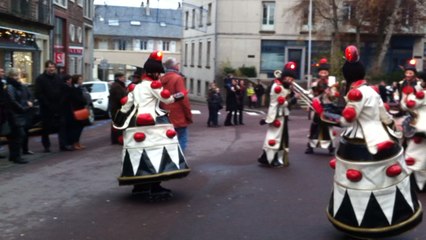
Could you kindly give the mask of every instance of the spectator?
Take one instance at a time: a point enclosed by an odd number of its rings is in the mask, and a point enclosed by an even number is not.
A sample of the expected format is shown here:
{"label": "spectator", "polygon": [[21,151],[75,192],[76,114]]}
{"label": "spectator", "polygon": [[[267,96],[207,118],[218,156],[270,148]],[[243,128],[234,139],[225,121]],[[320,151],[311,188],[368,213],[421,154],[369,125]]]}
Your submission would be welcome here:
{"label": "spectator", "polygon": [[[239,91],[240,87],[236,78],[231,80],[231,85],[225,85],[226,93],[226,111],[228,112],[224,123],[224,126],[232,126],[237,123],[237,91]],[[231,119],[233,119],[234,124],[231,123]]]}
{"label": "spectator", "polygon": [[[185,98],[181,101],[169,104],[161,103],[160,106],[164,109],[169,111],[169,117],[171,122],[176,130],[180,146],[184,152],[187,146],[188,136],[188,132],[187,128],[192,122],[192,116],[190,103],[189,99],[186,95]],[[186,93],[187,91],[185,87],[185,81],[183,77],[179,71],[179,63],[173,58],[169,58],[164,64],[165,69],[165,73],[160,80],[162,84],[164,89],[168,90],[172,94],[176,94],[174,93],[181,92]]]}
{"label": "spectator", "polygon": [[257,97],[257,100],[256,107],[260,107],[263,106],[263,97],[265,93],[265,89],[262,84],[260,80],[257,80],[257,83],[255,87],[254,88],[255,93]]}
{"label": "spectator", "polygon": [[257,97],[254,90],[253,85],[250,81],[246,90],[246,94],[248,103],[248,107],[251,108],[256,105],[257,101]]}
{"label": "spectator", "polygon": [[[245,85],[244,80],[239,80],[238,83],[239,89],[238,87],[236,92],[237,100],[237,109],[236,113],[237,113],[234,118],[234,124],[237,125],[244,125],[243,120],[244,101],[245,98],[246,100],[246,89]],[[237,116],[237,121],[235,121],[235,119]]]}
{"label": "spectator", "polygon": [[[88,104],[83,92],[84,90],[82,85],[83,81],[82,75],[78,74],[72,76],[71,83],[72,83],[71,92],[71,102],[70,100],[72,111],[83,109],[88,107]],[[85,125],[88,125],[87,120],[82,120],[84,121],[74,119],[72,122],[72,127],[70,133],[70,142],[75,150],[80,150],[86,147],[80,144],[80,138]]]}
{"label": "spectator", "polygon": [[25,92],[24,87],[19,80],[20,75],[20,71],[16,68],[12,68],[8,71],[7,84],[7,91],[10,98],[10,111],[8,115],[8,119],[11,129],[10,133],[7,137],[9,146],[9,160],[15,163],[22,164],[28,163],[28,161],[22,158],[21,150],[23,141],[26,136],[25,127],[27,120],[26,113],[33,107],[32,103]]}
{"label": "spectator", "polygon": [[223,108],[222,103],[222,98],[220,93],[220,89],[218,88],[214,82],[213,82],[210,87],[208,94],[208,100],[207,98],[209,113],[209,115],[207,123],[208,127],[219,127],[218,120],[218,111]]}
{"label": "spectator", "polygon": [[[110,89],[109,94],[110,92],[109,99],[109,108],[111,116],[114,117],[117,111],[120,110],[121,106],[121,101],[127,94],[125,83],[126,81],[124,74],[119,72],[120,73],[116,73],[114,77],[114,81]],[[111,140],[111,144],[121,144],[122,142],[122,137],[123,133],[122,130],[117,129],[113,128],[112,123],[111,126],[111,132],[110,136]],[[135,73],[133,76],[135,77]],[[134,80],[133,83],[135,83]]]}
{"label": "spectator", "polygon": [[383,81],[381,81],[378,87],[379,91],[379,94],[383,102],[386,103],[388,102],[388,98],[386,88],[386,83]]}
{"label": "spectator", "polygon": [[[23,138],[22,145],[22,151],[24,155],[33,155],[34,153],[33,151],[29,150],[29,129],[31,128],[34,114],[34,108],[31,107],[26,113],[25,111],[25,124],[24,128],[25,134]],[[22,86],[22,97],[23,99],[27,99],[30,103],[29,105],[33,106],[34,105],[34,101],[32,93],[30,91],[25,83],[20,78],[20,82]]]}
{"label": "spectator", "polygon": [[[49,60],[45,62],[45,71],[35,79],[35,96],[38,100],[40,106],[40,110],[42,125],[42,134],[41,132],[42,143],[45,152],[50,152],[51,143],[49,138],[49,134],[51,134],[59,128],[60,119],[59,112],[59,103],[58,99],[61,99],[62,93],[63,83],[59,77],[56,72],[56,64],[52,61]],[[63,147],[62,151],[63,150],[67,150],[65,146],[60,146],[67,140],[60,134],[58,134],[60,148]]]}

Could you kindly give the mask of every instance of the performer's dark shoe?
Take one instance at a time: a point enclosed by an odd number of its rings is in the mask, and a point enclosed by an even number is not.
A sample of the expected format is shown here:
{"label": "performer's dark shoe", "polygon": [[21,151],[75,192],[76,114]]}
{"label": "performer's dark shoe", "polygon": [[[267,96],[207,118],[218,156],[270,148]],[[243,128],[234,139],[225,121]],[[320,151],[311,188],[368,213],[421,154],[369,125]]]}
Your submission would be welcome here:
{"label": "performer's dark shoe", "polygon": [[305,151],[305,154],[313,154],[314,152],[313,148],[312,147],[308,147]]}
{"label": "performer's dark shoe", "polygon": [[[280,164],[279,162],[275,161],[273,161],[270,166],[273,168],[283,168],[284,166],[284,164]],[[287,165],[288,167],[288,164]]]}

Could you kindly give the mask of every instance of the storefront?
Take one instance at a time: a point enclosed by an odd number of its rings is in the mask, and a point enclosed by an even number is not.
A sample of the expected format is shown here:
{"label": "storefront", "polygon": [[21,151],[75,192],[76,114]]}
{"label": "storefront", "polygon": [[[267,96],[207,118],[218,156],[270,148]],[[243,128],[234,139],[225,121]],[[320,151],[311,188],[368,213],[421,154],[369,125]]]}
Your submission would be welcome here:
{"label": "storefront", "polygon": [[21,74],[22,80],[26,83],[31,84],[40,71],[39,67],[40,65],[40,50],[37,45],[36,40],[35,33],[19,30],[18,29],[4,28],[0,27],[0,66],[4,67],[6,70],[12,67],[21,69]]}

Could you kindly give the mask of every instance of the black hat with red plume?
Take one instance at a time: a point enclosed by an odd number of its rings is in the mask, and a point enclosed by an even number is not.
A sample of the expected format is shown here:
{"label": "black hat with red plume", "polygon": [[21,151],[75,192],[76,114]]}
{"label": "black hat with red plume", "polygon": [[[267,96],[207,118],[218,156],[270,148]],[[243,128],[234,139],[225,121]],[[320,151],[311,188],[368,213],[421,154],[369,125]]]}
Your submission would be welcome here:
{"label": "black hat with red plume", "polygon": [[328,65],[328,60],[326,58],[322,58],[322,60],[321,58],[318,64],[318,72],[322,70],[324,70],[329,71],[330,67],[329,63]]}
{"label": "black hat with red plume", "polygon": [[155,51],[153,52],[152,52],[147,60],[144,65],[144,69],[146,73],[164,73],[164,70],[162,62],[163,53],[160,51]]}
{"label": "black hat with red plume", "polygon": [[295,62],[289,61],[291,62],[286,63],[284,66],[281,77],[283,78],[287,76],[291,77],[295,79],[297,76],[296,70],[296,66]]}
{"label": "black hat with red plume", "polygon": [[410,70],[414,72],[415,73],[417,73],[416,64],[416,60],[414,59],[410,59],[406,64],[404,67],[404,72],[408,70]]}
{"label": "black hat with red plume", "polygon": [[360,58],[358,50],[355,46],[351,45],[345,49],[345,55],[346,61],[344,64],[342,69],[344,78],[346,78],[345,79],[349,88],[350,84],[358,80],[363,80],[365,76],[365,67],[359,59]]}

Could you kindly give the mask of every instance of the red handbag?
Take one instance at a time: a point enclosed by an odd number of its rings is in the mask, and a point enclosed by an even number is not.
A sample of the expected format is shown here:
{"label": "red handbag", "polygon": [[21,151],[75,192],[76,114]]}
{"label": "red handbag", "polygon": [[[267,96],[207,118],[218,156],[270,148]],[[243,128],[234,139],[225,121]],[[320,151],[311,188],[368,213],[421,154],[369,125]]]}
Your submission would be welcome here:
{"label": "red handbag", "polygon": [[82,108],[84,109],[75,110],[74,113],[74,118],[77,120],[81,121],[86,120],[88,119],[90,114],[88,109],[86,108]]}

